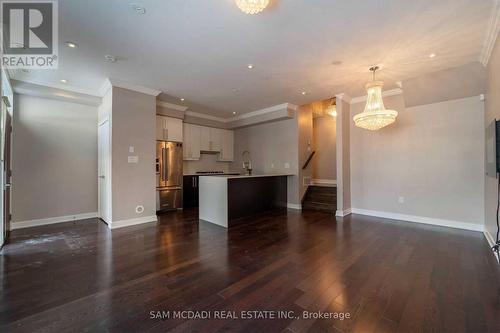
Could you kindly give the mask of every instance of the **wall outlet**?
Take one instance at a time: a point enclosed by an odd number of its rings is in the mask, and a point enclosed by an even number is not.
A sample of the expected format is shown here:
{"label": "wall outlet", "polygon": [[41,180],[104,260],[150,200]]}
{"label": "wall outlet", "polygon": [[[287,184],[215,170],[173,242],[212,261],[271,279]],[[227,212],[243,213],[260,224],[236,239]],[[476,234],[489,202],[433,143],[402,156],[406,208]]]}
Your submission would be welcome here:
{"label": "wall outlet", "polygon": [[405,202],[405,197],[401,196],[399,196],[398,201],[400,204],[404,204]]}
{"label": "wall outlet", "polygon": [[274,163],[271,163],[271,168],[274,169],[274,165],[275,167]]}
{"label": "wall outlet", "polygon": [[138,214],[140,214],[144,212],[144,206],[138,205],[140,206],[138,206],[135,208],[135,212]]}
{"label": "wall outlet", "polygon": [[285,163],[284,166],[285,169],[289,169],[290,167],[290,163]]}

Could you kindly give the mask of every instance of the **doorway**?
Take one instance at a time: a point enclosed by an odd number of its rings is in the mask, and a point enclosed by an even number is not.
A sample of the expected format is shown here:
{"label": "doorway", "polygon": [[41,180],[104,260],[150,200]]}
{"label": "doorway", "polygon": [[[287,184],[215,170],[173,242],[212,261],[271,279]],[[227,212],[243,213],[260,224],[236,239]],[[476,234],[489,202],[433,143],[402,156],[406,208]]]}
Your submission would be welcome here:
{"label": "doorway", "polygon": [[110,169],[111,165],[110,134],[110,122],[108,118],[99,123],[98,132],[98,205],[99,217],[105,222],[109,224],[111,221],[111,173]]}

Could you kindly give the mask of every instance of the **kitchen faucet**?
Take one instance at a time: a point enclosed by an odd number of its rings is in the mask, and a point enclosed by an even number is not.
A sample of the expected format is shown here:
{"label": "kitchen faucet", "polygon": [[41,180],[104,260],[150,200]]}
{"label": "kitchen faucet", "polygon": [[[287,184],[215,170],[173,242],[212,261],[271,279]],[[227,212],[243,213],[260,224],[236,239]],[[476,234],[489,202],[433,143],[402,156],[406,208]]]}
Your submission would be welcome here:
{"label": "kitchen faucet", "polygon": [[[242,153],[243,169],[245,169],[248,175],[251,175],[252,171],[252,167],[251,156],[249,151],[245,151]],[[246,160],[245,158],[246,156]]]}

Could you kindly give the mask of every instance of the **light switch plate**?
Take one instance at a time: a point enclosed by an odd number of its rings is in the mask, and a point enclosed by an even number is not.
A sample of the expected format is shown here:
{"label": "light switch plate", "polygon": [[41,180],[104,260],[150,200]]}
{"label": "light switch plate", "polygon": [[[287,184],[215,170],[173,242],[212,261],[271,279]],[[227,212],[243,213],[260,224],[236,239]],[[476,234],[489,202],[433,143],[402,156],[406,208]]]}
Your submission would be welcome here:
{"label": "light switch plate", "polygon": [[135,164],[139,162],[139,157],[137,156],[128,156],[128,163],[132,163]]}
{"label": "light switch plate", "polygon": [[133,146],[129,146],[129,153],[134,153],[135,151],[135,147]]}

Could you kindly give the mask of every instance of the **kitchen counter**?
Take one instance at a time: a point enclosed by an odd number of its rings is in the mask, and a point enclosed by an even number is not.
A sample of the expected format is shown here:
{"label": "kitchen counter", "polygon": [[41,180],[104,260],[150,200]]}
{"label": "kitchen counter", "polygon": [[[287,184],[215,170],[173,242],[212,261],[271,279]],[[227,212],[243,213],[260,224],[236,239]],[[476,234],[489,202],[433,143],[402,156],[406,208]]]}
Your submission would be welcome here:
{"label": "kitchen counter", "polygon": [[287,207],[287,188],[288,178],[292,174],[265,174],[263,175],[240,175],[236,176],[224,175],[208,175],[199,177],[199,219],[227,228],[242,222],[241,218],[250,216],[267,211]]}

